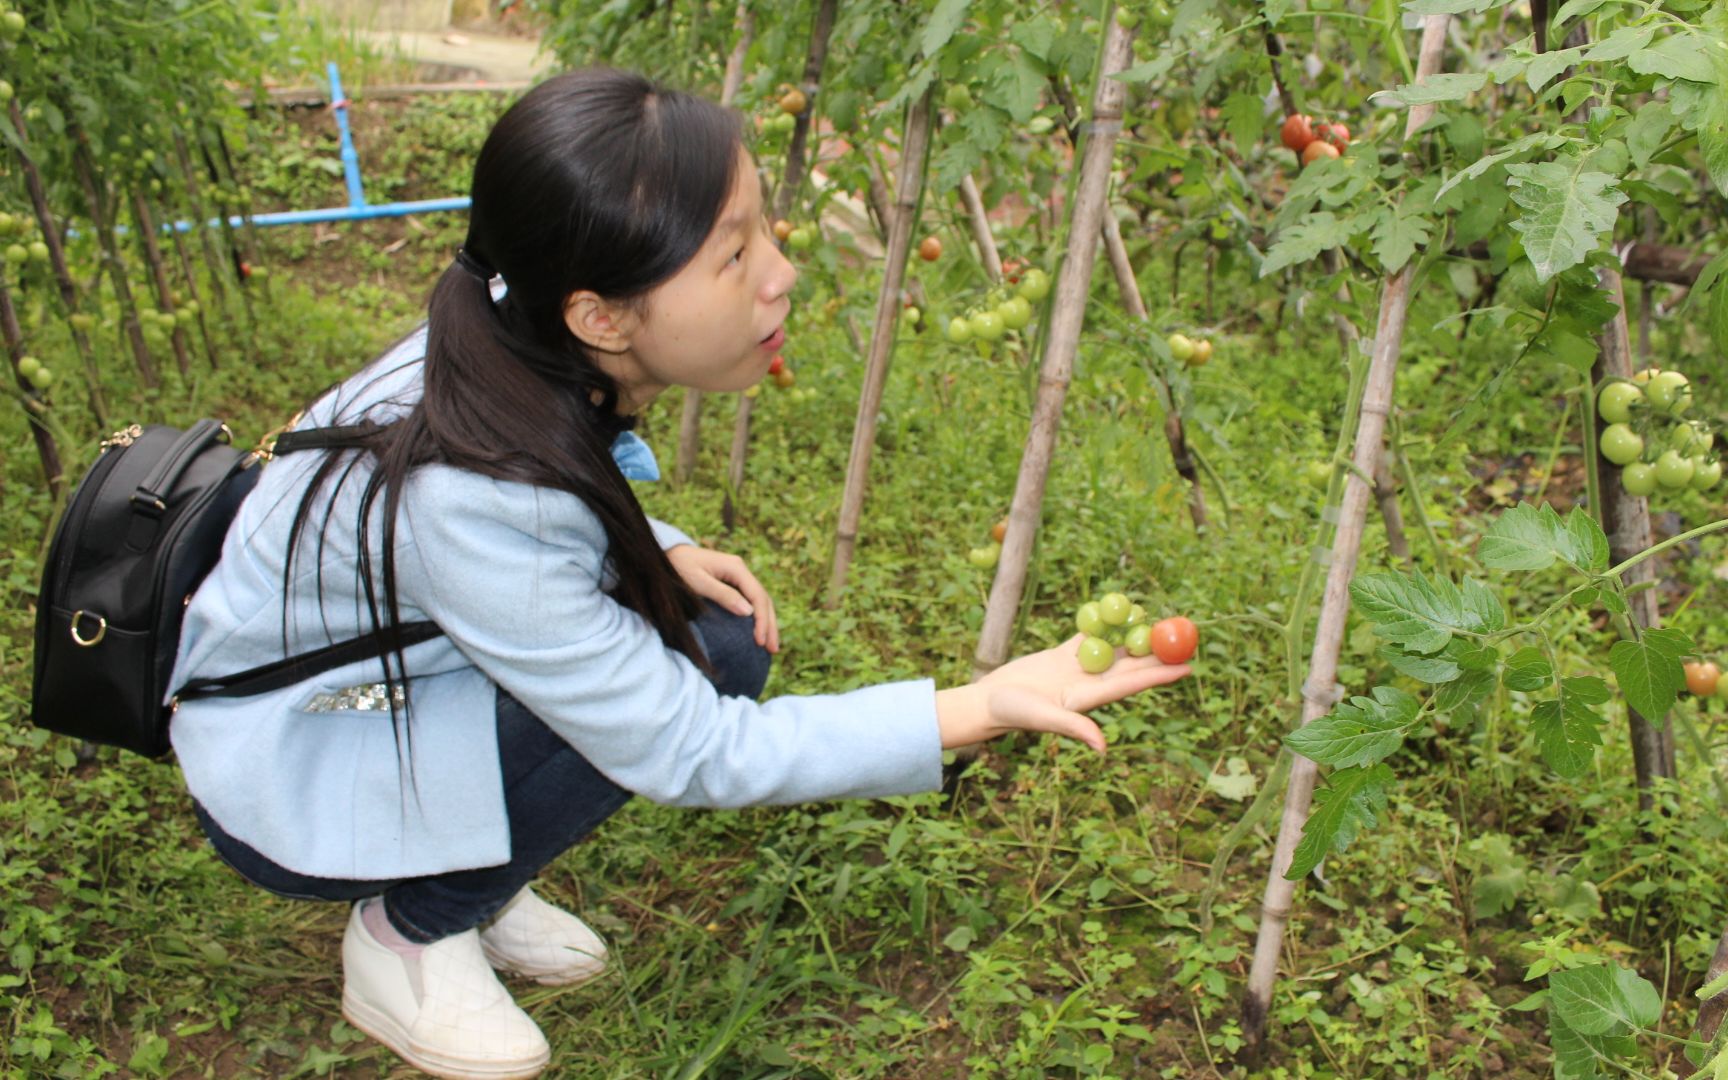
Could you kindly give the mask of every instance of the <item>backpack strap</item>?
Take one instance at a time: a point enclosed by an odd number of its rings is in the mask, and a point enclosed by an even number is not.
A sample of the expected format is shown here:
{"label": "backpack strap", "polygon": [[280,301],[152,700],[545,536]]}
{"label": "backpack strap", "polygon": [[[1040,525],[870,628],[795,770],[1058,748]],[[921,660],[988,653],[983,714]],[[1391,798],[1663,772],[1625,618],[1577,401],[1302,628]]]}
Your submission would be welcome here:
{"label": "backpack strap", "polygon": [[[283,689],[312,677],[361,660],[380,658],[398,647],[403,649],[442,636],[442,630],[432,621],[418,621],[384,629],[229,675],[191,680],[174,696],[176,700],[211,697],[245,697]],[[359,448],[366,439],[387,426],[368,420],[358,424],[329,426],[284,432],[276,438],[270,449],[270,457],[305,450]]]}
{"label": "backpack strap", "polygon": [[439,636],[443,633],[434,622],[420,620],[326,646],[314,651],[286,658],[230,675],[196,679],[186,684],[175,697],[181,699],[212,697],[243,697],[280,690],[317,675],[357,661],[381,657],[397,645],[391,633],[392,628],[403,649]]}

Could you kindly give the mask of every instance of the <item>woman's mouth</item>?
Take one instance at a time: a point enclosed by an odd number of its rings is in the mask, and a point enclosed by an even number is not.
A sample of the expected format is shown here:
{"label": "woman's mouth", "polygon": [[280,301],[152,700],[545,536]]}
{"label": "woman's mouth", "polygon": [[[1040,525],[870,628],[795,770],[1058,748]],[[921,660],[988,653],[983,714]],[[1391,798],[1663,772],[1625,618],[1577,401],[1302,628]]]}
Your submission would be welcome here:
{"label": "woman's mouth", "polygon": [[760,347],[772,353],[779,351],[784,344],[786,339],[785,326],[778,327],[769,335],[760,342]]}

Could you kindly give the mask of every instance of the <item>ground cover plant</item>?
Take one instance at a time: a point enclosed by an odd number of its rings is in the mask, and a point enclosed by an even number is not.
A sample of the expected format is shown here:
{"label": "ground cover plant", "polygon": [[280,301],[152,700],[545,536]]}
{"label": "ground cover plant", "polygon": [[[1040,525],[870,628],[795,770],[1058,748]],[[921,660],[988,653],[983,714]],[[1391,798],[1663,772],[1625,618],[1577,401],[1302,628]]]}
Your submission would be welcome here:
{"label": "ground cover plant", "polygon": [[[917,673],[963,682],[1002,648],[1036,648],[1172,616],[1197,623],[1196,675],[1175,689],[1100,712],[1110,752],[1013,739],[956,760],[948,792],[906,799],[711,814],[633,803],[544,882],[609,936],[619,964],[601,984],[517,990],[551,1038],[559,1076],[1668,1076],[1722,1068],[1707,1000],[1721,990],[1724,703],[1703,665],[1723,661],[1724,551],[1714,435],[1728,307],[1715,262],[1728,172],[1724,15],[1702,4],[1206,4],[1021,7],[984,3],[566,5],[545,0],[535,13],[566,62],[607,57],[730,97],[743,112],[801,279],[780,370],[736,401],[664,397],[642,419],[669,478],[638,489],[650,512],[747,559],[776,596],[786,643],[767,692],[820,693]],[[328,31],[287,26],[266,7],[158,5],[208,49],[168,50],[151,22],[119,28],[71,2],[0,15],[10,126],[0,205],[22,258],[5,253],[0,316],[16,385],[0,423],[0,877],[0,1075],[384,1076],[402,1065],[339,1019],[341,909],[270,898],[227,871],[204,845],[173,766],[86,749],[28,725],[32,611],[49,527],[100,437],[120,423],[221,415],[249,442],[410,327],[464,231],[460,216],[274,230],[247,228],[247,214],[343,202],[335,127],[321,110],[246,109],[209,71],[249,87],[311,69]],[[357,90],[352,115],[373,201],[454,195],[502,98],[485,93],[370,102]],[[201,220],[220,206],[239,222],[144,243],[170,214]],[[1402,17],[1440,29],[1422,48]]]}

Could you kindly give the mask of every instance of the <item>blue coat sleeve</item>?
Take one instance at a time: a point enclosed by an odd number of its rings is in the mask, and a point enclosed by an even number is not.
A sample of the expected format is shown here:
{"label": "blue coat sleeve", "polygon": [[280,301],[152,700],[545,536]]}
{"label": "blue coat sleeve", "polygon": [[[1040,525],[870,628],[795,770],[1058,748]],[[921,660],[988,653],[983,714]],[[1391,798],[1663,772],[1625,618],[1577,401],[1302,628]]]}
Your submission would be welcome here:
{"label": "blue coat sleeve", "polygon": [[431,466],[415,473],[402,500],[409,540],[398,566],[400,596],[432,618],[476,667],[523,703],[613,781],[654,801],[678,805],[723,807],[915,793],[939,786],[941,751],[932,680],[884,684],[830,695],[781,697],[762,703],[720,695],[689,659],[665,646],[649,623],[602,592],[605,533],[590,509],[573,495]]}

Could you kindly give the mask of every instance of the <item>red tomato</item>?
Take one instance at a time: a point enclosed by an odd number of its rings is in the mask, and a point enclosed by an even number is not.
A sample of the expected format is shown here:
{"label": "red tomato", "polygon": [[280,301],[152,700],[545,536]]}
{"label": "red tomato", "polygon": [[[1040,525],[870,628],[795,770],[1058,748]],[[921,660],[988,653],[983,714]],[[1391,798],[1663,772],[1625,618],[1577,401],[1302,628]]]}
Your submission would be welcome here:
{"label": "red tomato", "polygon": [[1690,662],[1683,665],[1687,688],[1693,694],[1700,697],[1712,695],[1717,688],[1720,675],[1719,666],[1712,662]]}
{"label": "red tomato", "polygon": [[923,261],[932,262],[940,258],[942,251],[941,241],[936,236],[928,236],[919,244],[918,252]]}
{"label": "red tomato", "polygon": [[1329,143],[1317,139],[1307,145],[1301,154],[1302,164],[1306,166],[1321,158],[1338,158],[1342,155],[1337,147]]}
{"label": "red tomato", "polygon": [[995,542],[1000,543],[1004,541],[1008,525],[1008,521],[1005,517],[993,527],[991,533],[992,538]]}
{"label": "red tomato", "polygon": [[1342,123],[1333,122],[1314,126],[1314,132],[1315,136],[1340,150],[1344,149],[1350,144],[1351,134],[1347,126]]}
{"label": "red tomato", "polygon": [[782,355],[776,354],[772,359],[768,371],[770,375],[778,375],[785,367],[785,363]]}
{"label": "red tomato", "polygon": [[1151,632],[1151,643],[1153,652],[1163,664],[1177,664],[1185,662],[1193,656],[1197,648],[1198,630],[1194,623],[1186,617],[1178,616],[1164,619],[1153,625]]}
{"label": "red tomato", "polygon": [[1281,135],[1282,143],[1288,148],[1300,154],[1315,138],[1311,118],[1304,114],[1292,114],[1286,118],[1282,126]]}

